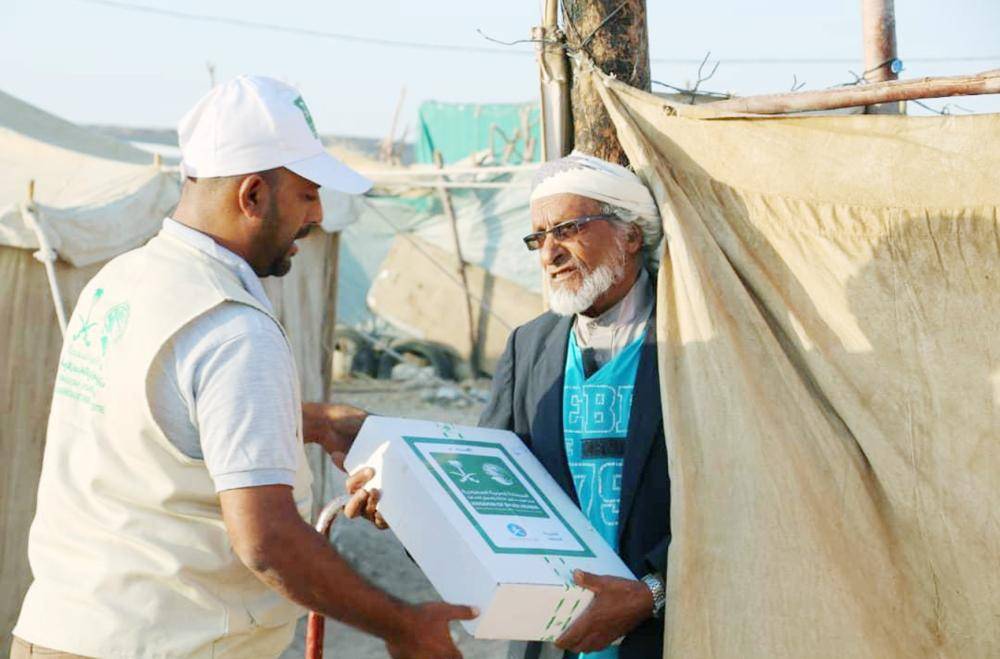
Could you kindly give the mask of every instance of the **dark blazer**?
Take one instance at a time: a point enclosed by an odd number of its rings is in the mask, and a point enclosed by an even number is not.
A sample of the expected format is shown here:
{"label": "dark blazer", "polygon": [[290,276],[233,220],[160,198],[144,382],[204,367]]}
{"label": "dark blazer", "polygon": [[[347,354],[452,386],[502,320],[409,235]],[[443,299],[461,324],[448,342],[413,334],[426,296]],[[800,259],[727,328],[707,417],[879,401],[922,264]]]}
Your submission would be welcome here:
{"label": "dark blazer", "polygon": [[[565,452],[563,430],[563,387],[567,348],[572,318],[546,313],[513,331],[494,374],[491,398],[478,422],[480,426],[510,430],[518,434],[566,493],[579,505]],[[623,466],[619,530],[619,555],[637,578],[654,571],[664,575],[670,535],[669,517],[670,489],[660,399],[654,323],[650,321],[637,372]],[[620,648],[620,659],[649,659],[662,656],[664,626],[662,619],[649,619],[627,635]],[[538,644],[530,644],[526,658],[536,657]]]}

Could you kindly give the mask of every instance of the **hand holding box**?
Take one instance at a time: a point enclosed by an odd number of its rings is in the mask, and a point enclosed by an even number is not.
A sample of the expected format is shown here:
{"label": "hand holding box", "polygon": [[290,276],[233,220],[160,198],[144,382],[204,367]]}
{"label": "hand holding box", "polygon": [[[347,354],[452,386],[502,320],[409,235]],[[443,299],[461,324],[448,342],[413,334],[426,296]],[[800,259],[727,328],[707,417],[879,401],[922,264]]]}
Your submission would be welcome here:
{"label": "hand holding box", "polygon": [[573,583],[573,570],[632,579],[633,575],[515,434],[499,430],[458,426],[418,420],[368,417],[344,463],[350,473],[369,466],[376,472],[369,486],[381,490],[377,509],[444,599],[468,603],[481,609],[480,618],[462,624],[477,638],[532,640],[555,640],[581,614],[593,598],[593,592]]}

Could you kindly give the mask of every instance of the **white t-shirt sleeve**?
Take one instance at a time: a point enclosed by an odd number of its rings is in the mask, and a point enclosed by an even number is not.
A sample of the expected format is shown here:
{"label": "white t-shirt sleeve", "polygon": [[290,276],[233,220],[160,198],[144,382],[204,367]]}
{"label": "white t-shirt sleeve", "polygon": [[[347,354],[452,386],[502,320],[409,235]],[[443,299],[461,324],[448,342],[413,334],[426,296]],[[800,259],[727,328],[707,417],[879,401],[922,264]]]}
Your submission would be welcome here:
{"label": "white t-shirt sleeve", "polygon": [[298,464],[297,427],[301,411],[295,407],[293,359],[282,334],[272,321],[255,310],[242,310],[258,315],[236,333],[199,356],[190,375],[194,400],[193,421],[197,428],[205,463],[218,491],[237,488],[276,484],[293,485]]}

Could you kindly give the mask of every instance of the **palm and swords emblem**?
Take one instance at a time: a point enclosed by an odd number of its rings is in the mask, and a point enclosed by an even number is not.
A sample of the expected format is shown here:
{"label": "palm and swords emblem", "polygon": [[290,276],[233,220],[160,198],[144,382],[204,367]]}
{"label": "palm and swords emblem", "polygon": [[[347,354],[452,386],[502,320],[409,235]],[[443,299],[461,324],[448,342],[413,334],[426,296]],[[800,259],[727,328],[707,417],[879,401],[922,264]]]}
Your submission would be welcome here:
{"label": "palm and swords emblem", "polygon": [[454,470],[450,473],[459,479],[459,483],[467,483],[465,482],[479,483],[478,477],[474,473],[466,472],[460,460],[454,459],[448,461],[448,464],[452,466]]}
{"label": "palm and swords emblem", "polygon": [[99,328],[100,334],[99,339],[102,356],[106,354],[109,345],[119,341],[127,326],[130,313],[130,306],[128,302],[123,302],[115,305],[108,310],[100,321],[91,320],[96,303],[104,296],[104,288],[97,288],[94,292],[87,311],[80,320],[80,327],[72,337],[72,341],[81,341],[89,348],[91,344],[90,332],[95,328]]}

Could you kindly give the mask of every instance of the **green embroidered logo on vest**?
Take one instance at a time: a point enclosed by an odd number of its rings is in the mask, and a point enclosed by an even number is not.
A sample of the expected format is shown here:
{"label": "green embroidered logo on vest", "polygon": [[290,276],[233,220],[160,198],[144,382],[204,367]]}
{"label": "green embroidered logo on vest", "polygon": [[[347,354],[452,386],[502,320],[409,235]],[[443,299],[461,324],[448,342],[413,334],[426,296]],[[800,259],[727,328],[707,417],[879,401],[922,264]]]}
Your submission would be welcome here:
{"label": "green embroidered logo on vest", "polygon": [[104,288],[99,288],[95,290],[86,314],[81,318],[79,328],[71,338],[74,343],[81,342],[87,347],[91,347],[91,330],[96,329],[99,333],[99,341],[102,357],[106,355],[108,347],[120,340],[128,324],[130,312],[130,306],[128,302],[118,303],[106,311],[101,321],[91,321],[95,304],[104,296]]}
{"label": "green embroidered logo on vest", "polygon": [[110,348],[122,338],[128,326],[130,314],[130,303],[125,301],[114,304],[101,315],[99,307],[105,295],[104,288],[97,288],[93,293],[85,313],[80,314],[76,331],[69,337],[69,342],[61,356],[54,394],[80,402],[98,414],[104,414],[103,396],[106,384],[104,378],[104,361]]}
{"label": "green embroidered logo on vest", "polygon": [[300,109],[314,137],[318,139],[319,137],[312,118],[311,114],[302,97],[300,96],[293,101],[294,105]]}

